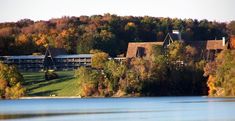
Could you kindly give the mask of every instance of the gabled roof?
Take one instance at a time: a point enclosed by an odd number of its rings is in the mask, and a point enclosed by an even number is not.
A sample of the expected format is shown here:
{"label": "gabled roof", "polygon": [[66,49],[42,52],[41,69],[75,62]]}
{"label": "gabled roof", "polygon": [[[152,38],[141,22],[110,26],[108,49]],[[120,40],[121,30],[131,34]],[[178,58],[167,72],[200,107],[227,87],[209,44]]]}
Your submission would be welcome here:
{"label": "gabled roof", "polygon": [[128,44],[128,48],[126,56],[128,58],[136,57],[137,52],[138,50],[138,48],[144,48],[145,50],[146,57],[147,56],[149,56],[153,45],[161,45],[162,47],[163,43],[164,42],[132,42]]}
{"label": "gabled roof", "polygon": [[168,38],[172,40],[173,41],[177,40],[181,40],[180,35],[179,34],[169,33],[168,33],[164,40],[165,42],[167,38],[168,40]]}
{"label": "gabled roof", "polygon": [[223,40],[207,40],[207,45],[206,47],[209,51],[209,49],[213,50],[211,49],[224,49],[225,47],[225,45],[223,45]]}
{"label": "gabled roof", "polygon": [[129,42],[128,45],[133,45],[131,44],[136,45],[162,45],[164,43],[162,42]]}
{"label": "gabled roof", "polygon": [[170,33],[168,33],[165,38],[163,42],[163,45],[164,47],[175,41],[181,41],[181,37],[180,34]]}
{"label": "gabled roof", "polygon": [[198,49],[214,50],[220,50],[218,49],[222,50],[226,48],[226,45],[224,45],[223,40],[209,40],[205,41],[185,41],[185,43]]}

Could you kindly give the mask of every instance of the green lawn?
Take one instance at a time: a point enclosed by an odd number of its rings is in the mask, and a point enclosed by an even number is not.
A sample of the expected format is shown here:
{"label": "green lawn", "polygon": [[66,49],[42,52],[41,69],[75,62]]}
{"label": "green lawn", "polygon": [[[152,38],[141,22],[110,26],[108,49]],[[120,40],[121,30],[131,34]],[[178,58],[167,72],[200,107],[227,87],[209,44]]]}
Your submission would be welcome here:
{"label": "green lawn", "polygon": [[58,77],[60,78],[47,81],[44,78],[44,73],[42,72],[22,72],[22,75],[24,76],[25,82],[22,84],[26,87],[27,91],[27,96],[49,96],[54,94],[58,96],[76,96],[77,93],[76,81],[73,76],[74,75],[74,71],[57,71],[59,72],[55,72],[60,76]]}

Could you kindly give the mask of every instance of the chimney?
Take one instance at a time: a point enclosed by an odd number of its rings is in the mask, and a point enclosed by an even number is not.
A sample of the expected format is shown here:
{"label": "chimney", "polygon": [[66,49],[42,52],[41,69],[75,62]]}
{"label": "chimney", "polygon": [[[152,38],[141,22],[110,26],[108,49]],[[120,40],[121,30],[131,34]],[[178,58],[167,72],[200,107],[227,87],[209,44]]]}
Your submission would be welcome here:
{"label": "chimney", "polygon": [[225,37],[222,37],[222,43],[224,47],[225,45]]}
{"label": "chimney", "polygon": [[175,34],[179,34],[179,30],[172,30],[172,33]]}
{"label": "chimney", "polygon": [[180,34],[179,30],[172,30],[172,31],[173,34],[177,34],[179,38],[179,40],[182,40],[181,36],[181,32]]}

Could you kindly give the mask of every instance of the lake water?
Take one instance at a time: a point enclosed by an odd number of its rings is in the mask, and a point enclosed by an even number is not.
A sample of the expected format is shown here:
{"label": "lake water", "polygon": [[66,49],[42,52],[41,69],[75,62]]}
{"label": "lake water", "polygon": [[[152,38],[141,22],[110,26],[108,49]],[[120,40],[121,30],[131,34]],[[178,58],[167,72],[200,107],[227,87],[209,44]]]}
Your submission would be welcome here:
{"label": "lake water", "polygon": [[218,98],[196,97],[148,97],[146,98],[100,98],[78,99],[35,99],[13,100],[0,100],[0,120],[39,121],[104,121],[235,121],[235,98]]}

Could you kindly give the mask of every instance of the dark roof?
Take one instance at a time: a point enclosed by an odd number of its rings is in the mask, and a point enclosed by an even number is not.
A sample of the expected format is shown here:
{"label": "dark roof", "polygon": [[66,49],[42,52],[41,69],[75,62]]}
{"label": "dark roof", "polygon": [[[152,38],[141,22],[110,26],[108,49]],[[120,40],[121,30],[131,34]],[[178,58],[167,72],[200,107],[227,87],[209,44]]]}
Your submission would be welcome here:
{"label": "dark roof", "polygon": [[[34,59],[44,59],[45,57],[45,55],[21,55],[19,56],[0,56],[0,58],[9,59],[14,59],[12,60],[17,59],[27,59],[25,60],[31,59],[29,60]],[[56,58],[58,59],[61,58],[91,58],[92,56],[92,54],[75,54],[71,55],[58,55],[53,57]]]}
{"label": "dark roof", "polygon": [[0,57],[8,59],[43,59],[46,57],[43,55],[21,55],[19,56],[0,56]]}
{"label": "dark roof", "polygon": [[66,55],[67,54],[65,49],[63,48],[49,48],[50,51],[53,58],[54,57],[60,55]]}
{"label": "dark roof", "polygon": [[169,33],[169,35],[173,41],[178,40],[180,40],[180,35],[179,34]]}
{"label": "dark roof", "polygon": [[73,54],[71,55],[60,55],[53,57],[56,58],[91,58],[92,56],[92,54]]}

